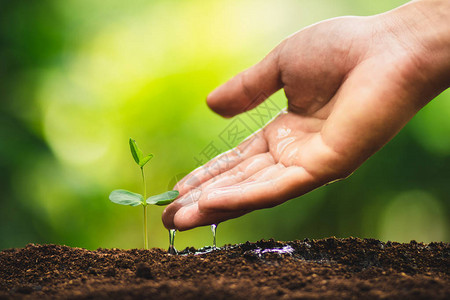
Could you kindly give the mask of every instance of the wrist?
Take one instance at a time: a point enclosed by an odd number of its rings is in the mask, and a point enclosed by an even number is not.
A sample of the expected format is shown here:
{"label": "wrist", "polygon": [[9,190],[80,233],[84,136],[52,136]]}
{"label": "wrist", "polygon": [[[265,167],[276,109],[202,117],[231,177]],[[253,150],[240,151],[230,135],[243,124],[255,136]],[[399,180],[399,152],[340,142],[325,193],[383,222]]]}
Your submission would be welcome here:
{"label": "wrist", "polygon": [[411,49],[417,63],[418,70],[422,75],[429,85],[435,89],[438,94],[450,86],[450,0],[417,0],[408,3],[385,14],[394,23],[392,31],[397,37],[401,37]]}

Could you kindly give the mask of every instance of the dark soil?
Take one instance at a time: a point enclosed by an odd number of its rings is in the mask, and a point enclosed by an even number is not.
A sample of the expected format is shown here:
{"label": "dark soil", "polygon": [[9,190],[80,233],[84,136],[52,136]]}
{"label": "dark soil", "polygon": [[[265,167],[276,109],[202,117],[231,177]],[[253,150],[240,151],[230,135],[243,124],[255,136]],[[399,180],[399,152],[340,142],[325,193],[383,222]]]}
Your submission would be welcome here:
{"label": "dark soil", "polygon": [[79,299],[244,299],[384,299],[450,299],[450,243],[425,244],[414,242],[404,244],[365,239],[350,238],[344,239],[329,238],[321,240],[309,240],[288,242],[264,241],[229,246],[204,254],[192,254],[196,249],[185,249],[186,255],[170,255],[163,249],[140,250],[99,249],[95,251],[56,245],[29,245],[21,249],[11,249],[0,252],[0,299],[44,299],[48,298]]}

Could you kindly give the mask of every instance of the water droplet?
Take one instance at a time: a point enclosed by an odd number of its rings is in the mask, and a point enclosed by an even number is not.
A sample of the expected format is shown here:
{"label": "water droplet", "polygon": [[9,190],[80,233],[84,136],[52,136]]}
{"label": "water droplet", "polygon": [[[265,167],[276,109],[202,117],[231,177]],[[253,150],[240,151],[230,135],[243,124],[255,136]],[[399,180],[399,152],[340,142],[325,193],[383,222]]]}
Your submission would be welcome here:
{"label": "water droplet", "polygon": [[288,128],[284,126],[285,127],[279,128],[278,127],[277,134],[277,138],[279,139],[287,137],[291,132],[291,129]]}
{"label": "water droplet", "polygon": [[217,224],[213,224],[212,223],[211,228],[213,235],[213,249],[214,251],[217,247],[216,246],[216,234]]}
{"label": "water droplet", "polygon": [[292,254],[295,250],[292,246],[288,245],[285,246],[281,248],[273,248],[263,249],[259,248],[254,250],[254,253],[260,256],[263,254],[268,253],[273,253],[281,255],[282,254],[287,254],[292,255]]}
{"label": "water droplet", "polygon": [[170,229],[169,232],[169,247],[168,252],[171,254],[177,254],[177,251],[174,246],[174,242],[176,231],[175,229]]}

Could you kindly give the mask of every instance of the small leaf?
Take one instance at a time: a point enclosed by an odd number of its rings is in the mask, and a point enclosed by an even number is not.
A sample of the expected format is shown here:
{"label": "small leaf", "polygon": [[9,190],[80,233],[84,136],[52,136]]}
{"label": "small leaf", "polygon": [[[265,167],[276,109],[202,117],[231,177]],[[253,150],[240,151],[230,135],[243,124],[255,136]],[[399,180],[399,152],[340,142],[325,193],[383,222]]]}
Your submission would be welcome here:
{"label": "small leaf", "polygon": [[123,205],[137,206],[143,204],[144,197],[142,195],[125,190],[115,190],[110,193],[109,198],[112,202]]}
{"label": "small leaf", "polygon": [[139,166],[140,164],[140,162],[143,156],[142,152],[139,148],[136,143],[136,141],[131,138],[130,137],[129,142],[131,153],[135,161]]}
{"label": "small leaf", "polygon": [[139,166],[142,167],[151,159],[153,158],[153,154],[151,154],[147,155],[148,156],[142,158],[139,162]]}
{"label": "small leaf", "polygon": [[152,196],[150,197],[146,200],[147,204],[152,204],[156,205],[161,206],[169,204],[174,201],[174,199],[178,197],[179,193],[178,191],[174,190],[170,191],[168,191],[158,195]]}

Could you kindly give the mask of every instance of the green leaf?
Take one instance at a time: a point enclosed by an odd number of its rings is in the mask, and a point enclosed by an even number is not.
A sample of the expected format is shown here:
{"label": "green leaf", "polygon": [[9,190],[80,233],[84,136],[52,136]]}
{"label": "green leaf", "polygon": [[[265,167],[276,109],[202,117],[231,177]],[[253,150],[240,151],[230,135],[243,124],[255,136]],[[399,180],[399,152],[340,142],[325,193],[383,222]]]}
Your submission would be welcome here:
{"label": "green leaf", "polygon": [[147,204],[152,204],[156,205],[161,206],[169,204],[174,201],[174,199],[178,197],[179,193],[178,191],[174,190],[170,191],[168,191],[158,195],[152,196],[150,197],[146,200]]}
{"label": "green leaf", "polygon": [[144,157],[143,154],[143,153],[139,147],[137,145],[136,141],[131,138],[129,140],[130,149],[133,157],[135,161],[141,168],[152,158],[153,158],[153,154],[150,154]]}
{"label": "green leaf", "polygon": [[125,190],[118,189],[120,190],[115,190],[110,193],[109,198],[112,202],[123,205],[137,206],[143,204],[144,197],[140,194],[135,193]]}
{"label": "green leaf", "polygon": [[142,167],[151,159],[153,158],[153,154],[151,154],[147,155],[148,156],[142,158],[139,162],[139,166]]}
{"label": "green leaf", "polygon": [[142,152],[139,148],[136,143],[136,141],[131,138],[130,137],[129,142],[131,153],[135,161],[139,166],[140,164],[140,162],[143,156]]}

